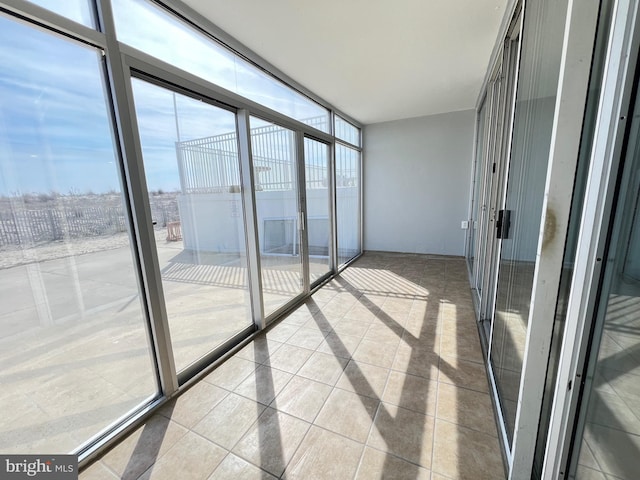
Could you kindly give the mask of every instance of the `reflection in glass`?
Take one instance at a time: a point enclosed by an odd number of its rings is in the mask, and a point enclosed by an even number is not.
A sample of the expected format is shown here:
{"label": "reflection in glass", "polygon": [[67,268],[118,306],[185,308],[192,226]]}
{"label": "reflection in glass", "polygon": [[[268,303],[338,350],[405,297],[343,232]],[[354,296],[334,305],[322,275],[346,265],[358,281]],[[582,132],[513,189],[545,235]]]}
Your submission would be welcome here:
{"label": "reflection in glass", "polygon": [[293,131],[251,116],[250,122],[251,130],[252,164],[256,197],[256,203],[264,308],[266,317],[303,291],[302,267],[300,251],[299,214],[295,135]]}
{"label": "reflection in glass", "polygon": [[360,253],[360,190],[361,186],[360,153],[356,150],[336,143],[336,205],[337,227],[338,264],[342,265]]}
{"label": "reflection in glass", "polygon": [[495,219],[502,203],[508,161],[507,154],[502,147],[509,142],[508,125],[511,121],[510,115],[505,111],[505,107],[511,104],[512,100],[510,84],[515,83],[516,75],[510,71],[515,72],[516,65],[508,61],[514,43],[511,39],[505,46],[500,63],[493,73],[487,89],[487,96],[482,109],[484,113],[483,121],[487,134],[483,141],[484,151],[482,167],[478,174],[482,176],[479,188],[479,234],[475,237],[478,241],[477,254],[474,271],[479,302],[480,320],[484,337],[483,345],[487,350],[493,323],[493,316],[485,312],[492,312],[495,287],[494,281],[497,274],[497,263],[499,247],[499,241],[496,237],[495,230],[496,224]]}
{"label": "reflection in glass", "polygon": [[361,146],[360,137],[360,131],[359,129],[337,115],[335,115],[335,137],[352,144],[357,146]]}
{"label": "reflection in glass", "polygon": [[307,230],[309,252],[310,274],[311,283],[330,272],[330,221],[329,208],[330,204],[329,187],[329,146],[325,144],[305,137],[304,144],[306,190]]}
{"label": "reflection in glass", "polygon": [[[484,162],[485,130],[485,125],[486,107],[488,100],[485,100],[482,105],[478,113],[477,141],[476,146],[476,154],[474,172],[473,206],[471,222],[469,226],[470,234],[469,248],[468,253],[474,279],[476,278],[479,265],[475,262],[476,238],[476,232],[479,225],[480,219],[482,199],[480,196],[482,189],[483,170],[485,166]],[[474,287],[480,288],[480,284],[474,285]]]}
{"label": "reflection in glass", "polygon": [[[493,215],[502,199],[500,194],[503,182],[503,165],[505,160],[500,149],[500,135],[503,130],[501,106],[506,99],[502,76],[502,66],[496,73],[487,88],[487,97],[482,108],[485,112],[484,119],[487,135],[483,142],[485,153],[480,171],[481,179],[478,193],[479,197],[480,215],[479,233],[476,237],[479,241],[476,263],[478,267],[474,273],[478,276],[476,283],[479,298],[486,299],[491,296],[493,285],[491,285],[495,267],[497,241],[495,240]],[[490,317],[482,320],[483,327],[486,334],[486,338],[490,338],[491,322]]]}
{"label": "reflection in glass", "polygon": [[177,372],[181,371],[220,345],[251,325],[239,167],[234,114],[195,99],[134,79],[133,86],[147,186],[168,317]]}
{"label": "reflection in glass", "polygon": [[512,105],[515,97],[515,89],[517,77],[519,41],[520,35],[520,22],[519,17],[513,20],[513,29],[504,45],[501,61],[493,73],[487,92],[486,107],[483,106],[484,114],[483,124],[488,134],[483,142],[485,154],[482,170],[482,190],[478,213],[480,220],[476,267],[474,271],[476,276],[480,315],[484,339],[483,346],[490,340],[493,323],[493,315],[500,243],[496,235],[498,222],[499,212],[502,207],[509,160],[509,146],[511,142]]}
{"label": "reflection in glass", "polygon": [[128,228],[129,222],[124,202],[103,82],[100,52],[0,16],[0,386],[0,452],[5,453],[65,453],[73,450],[116,420],[158,393],[154,363],[151,356],[147,326],[141,303]]}
{"label": "reflection in glass", "polygon": [[516,100],[512,146],[508,177],[505,209],[510,213],[507,230],[503,230],[490,357],[508,437],[512,443],[513,437],[533,281],[549,153],[567,5],[562,2],[527,3],[524,24],[518,90]]}
{"label": "reflection in glass", "polygon": [[325,132],[329,130],[329,115],[326,109],[277,80],[221,45],[147,0],[112,0],[118,37],[122,41],[148,54],[188,72],[201,77],[224,88]]}
{"label": "reflection in glass", "polygon": [[602,78],[607,50],[614,0],[606,0],[601,3],[591,75],[583,124],[583,129],[574,184],[569,221],[556,308],[554,318],[553,335],[551,345],[537,439],[533,469],[533,478],[541,477],[545,458],[546,444],[549,429],[560,357],[564,334],[566,317],[575,262],[575,257],[582,216],[582,211],[590,164],[590,159],[602,88]]}
{"label": "reflection in glass", "polygon": [[591,354],[591,364],[588,373],[584,397],[587,401],[582,416],[583,422],[582,438],[578,437],[575,442],[580,445],[576,478],[614,478],[624,480],[634,480],[638,478],[638,459],[640,455],[640,206],[640,122],[637,113],[640,106],[640,96],[637,96],[636,104],[619,196],[618,204],[605,273]]}
{"label": "reflection in glass", "polygon": [[94,16],[92,12],[93,8],[93,2],[90,0],[28,0],[28,1],[84,25],[91,28],[95,28],[95,23]]}

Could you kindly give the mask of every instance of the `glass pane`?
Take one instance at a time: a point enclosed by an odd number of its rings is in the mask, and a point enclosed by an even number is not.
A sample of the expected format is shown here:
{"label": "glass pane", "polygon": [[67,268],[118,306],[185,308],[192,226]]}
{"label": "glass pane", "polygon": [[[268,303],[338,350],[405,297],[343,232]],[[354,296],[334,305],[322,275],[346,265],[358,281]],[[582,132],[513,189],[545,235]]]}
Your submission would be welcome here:
{"label": "glass pane", "polygon": [[259,247],[261,258],[261,269],[265,315],[268,315],[302,292],[302,266],[300,252],[300,238],[298,220],[298,197],[295,133],[291,130],[251,117],[250,122],[251,129],[252,161],[258,225]]}
{"label": "glass pane", "polygon": [[91,0],[29,0],[30,2],[47,9],[53,12],[91,28],[96,28],[93,11],[93,6]]}
{"label": "glass pane", "polygon": [[100,52],[0,16],[0,215],[0,437],[0,452],[13,453],[69,452],[136,407],[157,394],[156,376],[134,263],[118,167],[102,75]]}
{"label": "glass pane", "polygon": [[312,283],[330,271],[330,221],[329,170],[329,146],[317,141],[305,138],[304,142],[305,162],[306,192],[307,220],[307,231],[309,250],[310,278]]}
{"label": "glass pane", "polygon": [[[486,105],[487,112],[485,116],[487,128],[486,144],[484,148],[487,156],[483,160],[481,171],[482,177],[480,190],[481,204],[479,212],[479,233],[477,237],[480,242],[476,261],[477,269],[477,289],[479,297],[485,299],[492,296],[488,293],[492,290],[496,244],[494,230],[494,214],[502,200],[501,193],[504,180],[502,167],[505,161],[500,148],[501,133],[503,129],[503,118],[501,106],[506,99],[502,76],[502,67],[500,67],[488,87]],[[490,338],[491,321],[482,320],[487,338]]]}
{"label": "glass pane", "polygon": [[248,288],[245,241],[235,118],[233,113],[134,78],[133,87],[151,212],[155,227],[155,237],[177,371],[181,371],[252,324]]}
{"label": "glass pane", "polygon": [[357,150],[336,144],[336,205],[337,227],[338,259],[338,264],[342,265],[360,253],[360,187],[361,183],[360,172],[360,154]]}
{"label": "glass pane", "polygon": [[341,116],[335,115],[335,136],[340,139],[350,143],[357,146],[361,146],[360,137],[360,131],[359,129],[340,117]]}
{"label": "glass pane", "polygon": [[[483,103],[478,113],[477,139],[474,177],[473,206],[470,228],[470,235],[468,256],[472,268],[473,278],[475,279],[477,275],[478,265],[475,261],[475,256],[477,232],[480,219],[482,199],[480,197],[482,190],[483,170],[485,166],[485,157],[484,153],[485,143],[485,119],[487,110],[486,105],[489,100],[487,98]],[[472,285],[475,287],[480,285]]]}
{"label": "glass pane", "polygon": [[587,401],[581,417],[584,427],[581,438],[575,439],[579,449],[577,473],[574,478],[606,478],[633,480],[638,478],[638,458],[640,452],[640,210],[640,96],[636,92],[636,102],[621,184],[618,196],[613,233],[611,237],[604,275],[600,308],[595,324],[590,363],[584,396]]}
{"label": "glass pane", "polygon": [[328,111],[313,101],[290,88],[211,39],[162,9],[145,0],[113,0],[113,5],[118,37],[122,41],[142,51],[267,107],[324,131],[328,131],[329,123]]}
{"label": "glass pane", "polygon": [[505,211],[510,215],[505,222],[509,228],[502,240],[492,337],[491,360],[509,441],[512,441],[515,421],[533,280],[553,122],[561,52],[567,6],[562,2],[543,2],[526,4],[518,89],[516,100],[513,138],[507,186]]}
{"label": "glass pane", "polygon": [[575,262],[575,257],[582,216],[582,210],[587,182],[601,90],[614,0],[605,0],[601,4],[591,75],[583,125],[583,129],[574,186],[564,257],[554,321],[553,333],[546,378],[533,467],[534,478],[541,478],[544,461],[558,369],[565,327],[566,316]]}

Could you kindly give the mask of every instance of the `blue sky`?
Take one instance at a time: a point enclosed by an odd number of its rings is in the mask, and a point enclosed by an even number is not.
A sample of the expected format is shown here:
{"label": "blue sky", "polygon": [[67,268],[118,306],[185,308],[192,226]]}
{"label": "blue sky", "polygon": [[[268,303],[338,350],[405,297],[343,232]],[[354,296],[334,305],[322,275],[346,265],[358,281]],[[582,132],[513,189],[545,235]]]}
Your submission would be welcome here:
{"label": "blue sky", "polygon": [[[121,189],[109,112],[105,100],[102,60],[97,50],[0,15],[0,196],[37,192],[103,192]],[[271,79],[263,72],[236,59],[232,54],[159,13],[156,8],[140,0],[113,0],[120,39],[139,49],[300,120],[323,114],[323,109]],[[179,188],[175,151],[176,131],[173,94],[167,90],[134,79],[134,94],[149,190],[173,190]],[[235,130],[233,114],[191,98],[175,95],[181,140],[205,137]],[[36,0],[37,3],[79,20],[87,16],[83,0],[61,2],[68,6],[61,10],[51,0]]]}
{"label": "blue sky", "polygon": [[57,191],[65,194],[72,188],[103,191],[119,188],[115,165],[113,142],[104,98],[99,55],[97,51],[63,40],[0,16],[0,194]]}
{"label": "blue sky", "polygon": [[[192,140],[231,132],[235,131],[235,114],[192,98],[187,97],[137,79],[133,79],[133,88],[146,176],[149,190],[174,190],[180,188],[175,144],[178,140],[178,131],[181,141]],[[176,125],[176,116],[173,112],[177,113],[178,125]]]}

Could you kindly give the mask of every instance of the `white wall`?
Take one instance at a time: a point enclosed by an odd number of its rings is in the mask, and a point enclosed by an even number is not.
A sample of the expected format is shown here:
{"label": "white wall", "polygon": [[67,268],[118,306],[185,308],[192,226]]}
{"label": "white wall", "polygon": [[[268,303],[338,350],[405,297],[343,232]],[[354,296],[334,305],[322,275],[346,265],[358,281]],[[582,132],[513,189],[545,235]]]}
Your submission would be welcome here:
{"label": "white wall", "polygon": [[[179,195],[178,200],[182,233],[185,249],[211,252],[244,253],[245,247],[241,193],[220,192],[188,195]],[[297,194],[293,189],[286,191],[256,191],[256,204],[258,219],[258,232],[261,249],[264,245],[264,220],[271,219],[289,218],[298,221]],[[357,225],[357,187],[339,187],[337,191],[337,213],[341,221],[348,225]],[[308,218],[328,218],[328,190],[320,189],[307,189],[307,210]],[[340,239],[344,245],[342,250],[353,251],[357,243],[357,229],[342,229]],[[328,230],[315,230],[310,228],[308,232],[309,238],[309,245],[324,246],[328,245]]]}
{"label": "white wall", "polygon": [[457,255],[464,255],[465,231],[461,229],[461,221],[468,218],[469,194],[473,147],[473,138],[475,114],[473,110],[457,112],[368,125],[364,130],[364,249],[370,250]]}

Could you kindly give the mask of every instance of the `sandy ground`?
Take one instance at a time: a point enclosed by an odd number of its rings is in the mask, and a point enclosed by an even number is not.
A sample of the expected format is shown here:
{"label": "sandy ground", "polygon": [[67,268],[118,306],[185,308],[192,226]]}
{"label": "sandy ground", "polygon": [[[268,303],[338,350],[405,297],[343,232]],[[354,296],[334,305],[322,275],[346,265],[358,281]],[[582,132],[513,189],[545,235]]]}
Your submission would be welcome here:
{"label": "sandy ground", "polygon": [[0,248],[0,269],[5,269],[17,266],[63,258],[76,255],[80,255],[102,251],[116,249],[129,245],[129,237],[126,232],[109,236],[95,237],[88,237],[77,239],[71,239],[67,241],[60,241],[27,247],[21,246],[10,246]]}

